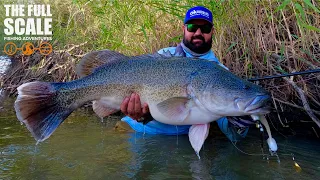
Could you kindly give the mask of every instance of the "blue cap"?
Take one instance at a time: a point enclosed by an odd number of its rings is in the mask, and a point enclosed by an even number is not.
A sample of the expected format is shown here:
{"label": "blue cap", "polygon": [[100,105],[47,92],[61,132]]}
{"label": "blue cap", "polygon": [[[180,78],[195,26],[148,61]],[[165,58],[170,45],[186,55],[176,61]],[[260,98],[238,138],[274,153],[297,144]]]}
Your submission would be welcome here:
{"label": "blue cap", "polygon": [[202,6],[197,6],[190,8],[187,12],[185,16],[184,23],[185,24],[189,21],[195,19],[203,19],[211,23],[212,25],[213,23],[213,19],[212,12],[208,9]]}

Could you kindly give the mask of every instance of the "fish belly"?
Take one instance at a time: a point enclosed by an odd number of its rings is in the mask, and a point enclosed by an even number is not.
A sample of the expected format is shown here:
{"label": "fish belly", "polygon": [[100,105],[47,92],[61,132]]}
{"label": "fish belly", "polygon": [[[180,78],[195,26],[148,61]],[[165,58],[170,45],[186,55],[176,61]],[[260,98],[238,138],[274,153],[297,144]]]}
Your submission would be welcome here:
{"label": "fish belly", "polygon": [[185,125],[202,124],[206,124],[214,121],[220,118],[221,118],[221,116],[212,114],[212,113],[207,111],[202,107],[196,106],[189,109],[186,113],[181,115],[180,118],[173,118],[169,116],[167,116],[160,112],[156,104],[150,104],[149,107],[150,112],[154,119],[158,121],[166,124],[177,125]]}

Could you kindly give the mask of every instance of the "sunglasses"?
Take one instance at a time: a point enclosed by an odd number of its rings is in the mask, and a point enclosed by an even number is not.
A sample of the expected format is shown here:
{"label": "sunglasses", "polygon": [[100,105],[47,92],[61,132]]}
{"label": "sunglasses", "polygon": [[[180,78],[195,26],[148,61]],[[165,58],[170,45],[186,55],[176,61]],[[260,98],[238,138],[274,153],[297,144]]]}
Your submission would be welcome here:
{"label": "sunglasses", "polygon": [[189,32],[196,32],[200,27],[201,32],[207,34],[211,32],[213,26],[210,24],[201,25],[191,24],[186,24],[187,30]]}

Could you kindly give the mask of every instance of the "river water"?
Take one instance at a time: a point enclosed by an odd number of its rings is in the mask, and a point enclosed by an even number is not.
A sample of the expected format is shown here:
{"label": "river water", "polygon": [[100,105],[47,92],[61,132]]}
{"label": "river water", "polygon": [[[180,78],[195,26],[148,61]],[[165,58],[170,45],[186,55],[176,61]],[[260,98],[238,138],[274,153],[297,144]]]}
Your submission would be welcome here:
{"label": "river water", "polygon": [[[13,108],[13,99],[9,99],[4,104],[4,109],[0,110],[0,179],[105,179],[236,179],[318,179],[320,175],[320,141],[300,138],[294,136],[285,138],[273,131],[273,135],[278,142],[280,163],[277,162],[277,158],[271,156],[268,161],[266,157],[261,155],[259,133],[257,129],[253,128],[249,132],[248,137],[235,145],[246,153],[257,154],[255,155],[247,155],[242,153],[223,136],[219,135],[211,137],[205,142],[204,147],[200,153],[201,159],[196,156],[186,136],[145,135],[138,133],[121,132],[114,130],[114,126],[119,117],[108,118],[103,122],[88,109],[80,109],[73,113],[54,133],[48,140],[37,145],[29,132],[16,118]],[[294,165],[295,161],[300,167]],[[294,162],[291,154],[294,154]]]}

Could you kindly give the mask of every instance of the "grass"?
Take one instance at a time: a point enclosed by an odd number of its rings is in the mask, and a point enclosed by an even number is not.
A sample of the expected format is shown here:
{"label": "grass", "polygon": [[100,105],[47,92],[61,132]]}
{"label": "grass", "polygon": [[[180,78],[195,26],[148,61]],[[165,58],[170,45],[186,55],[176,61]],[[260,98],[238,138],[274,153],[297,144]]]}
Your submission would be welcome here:
{"label": "grass", "polygon": [[[12,76],[6,81],[14,91],[16,86],[24,82],[37,79],[42,79],[58,81],[67,81],[76,78],[74,71],[75,65],[84,54],[93,50],[108,49],[118,51],[127,55],[136,55],[154,52],[162,48],[175,45],[181,41],[182,35],[181,27],[186,10],[190,7],[196,5],[204,5],[213,11],[215,30],[213,41],[213,50],[222,63],[228,67],[232,72],[244,78],[305,70],[319,68],[320,64],[320,16],[319,12],[320,2],[315,0],[295,0],[241,1],[237,0],[233,1],[218,0],[214,1],[204,0],[200,1],[182,0],[148,0],[144,1],[138,0],[134,1],[84,0],[72,0],[66,1],[59,0],[50,2],[53,16],[53,39],[54,53],[47,57],[39,57],[36,64],[33,56],[27,57],[18,56],[19,62],[23,61],[21,76]],[[287,102],[302,107],[299,95],[285,80],[275,79],[259,83],[271,92],[281,107],[284,104],[279,101]],[[320,99],[317,95],[319,91],[319,76],[312,75],[298,76],[292,78],[298,86],[303,89],[307,96],[311,107],[315,109],[320,107]],[[4,0],[0,4],[0,18],[2,22],[4,17],[3,5],[12,2]],[[34,3],[42,3],[50,1],[35,0]],[[0,44],[1,49],[5,42],[1,39]],[[0,37],[3,40],[3,33]]]}

